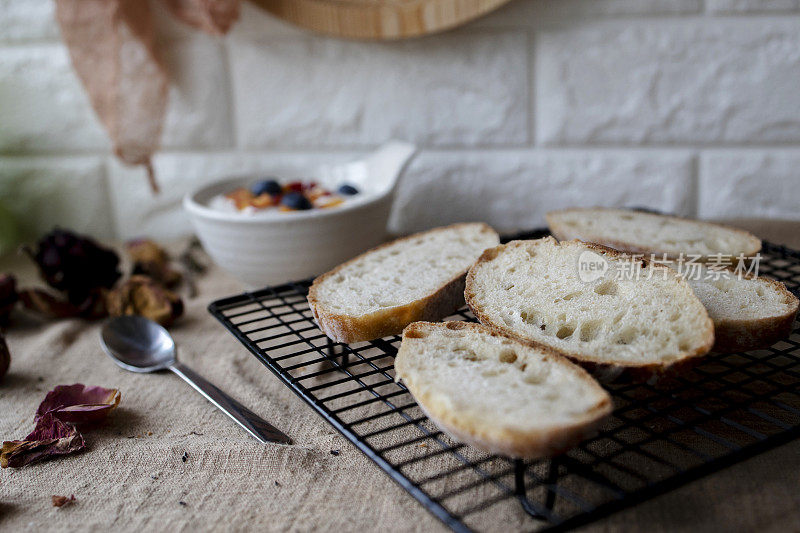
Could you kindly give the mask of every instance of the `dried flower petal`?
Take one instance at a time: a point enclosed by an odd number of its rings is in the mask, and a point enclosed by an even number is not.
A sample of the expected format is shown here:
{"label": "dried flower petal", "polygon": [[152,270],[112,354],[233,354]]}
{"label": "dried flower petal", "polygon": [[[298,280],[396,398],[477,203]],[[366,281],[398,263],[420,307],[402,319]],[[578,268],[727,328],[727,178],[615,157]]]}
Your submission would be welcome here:
{"label": "dried flower petal", "polygon": [[0,324],[5,324],[7,321],[14,306],[18,299],[18,296],[16,288],[16,281],[13,275],[9,274],[0,274]]}
{"label": "dried flower petal", "polygon": [[10,365],[11,355],[4,337],[1,333],[0,336],[0,381],[3,377],[7,372]]}
{"label": "dried flower petal", "polygon": [[85,445],[83,438],[74,426],[66,424],[49,413],[38,419],[35,430],[21,441],[4,441],[0,453],[0,467],[5,468],[9,467],[18,468],[46,458],[72,453],[83,449]]}
{"label": "dried flower petal", "polygon": [[75,495],[71,493],[70,497],[58,495],[52,495],[51,497],[52,505],[55,507],[61,507],[65,505],[70,504],[76,501]]}
{"label": "dried flower petal", "polygon": [[185,250],[179,254],[178,259],[185,272],[184,277],[190,298],[195,298],[198,294],[198,290],[196,278],[206,272],[208,267],[200,260],[196,256],[196,252],[202,251],[202,247],[198,239],[195,236],[188,244]]}
{"label": "dried flower petal", "polygon": [[93,290],[80,305],[75,305],[47,291],[36,288],[27,288],[19,291],[19,298],[22,304],[26,309],[40,314],[48,318],[56,319],[77,317],[90,318],[101,318],[107,316],[105,305],[105,291],[100,289]]}
{"label": "dried flower petal", "polygon": [[170,266],[170,258],[164,249],[154,241],[147,239],[136,239],[126,243],[126,249],[133,263],[133,274],[142,274],[146,275],[168,287],[173,287],[181,281],[182,277],[181,273]]}
{"label": "dried flower petal", "polygon": [[97,386],[86,386],[82,384],[75,384],[71,385],[59,385],[49,392],[38,408],[36,414],[37,421],[47,415],[51,415],[64,422],[76,424],[95,423],[104,420],[110,412],[117,407],[121,398],[120,392],[115,389],[109,389]]}
{"label": "dried flower petal", "polygon": [[151,157],[159,146],[167,100],[167,75],[155,52],[154,41],[154,26],[149,2],[138,0],[56,0],[56,13],[62,36],[69,49],[73,66],[86,89],[92,105],[111,138],[116,155],[126,164],[146,166],[153,188],[157,189],[152,172]]}
{"label": "dried flower petal", "polygon": [[147,276],[134,275],[119,287],[109,292],[106,299],[109,316],[138,315],[143,316],[155,321],[166,327],[170,326],[183,312],[183,303],[179,296],[165,288]]}
{"label": "dried flower petal", "polygon": [[80,315],[80,311],[78,307],[65,300],[60,299],[59,297],[47,291],[36,288],[23,289],[19,293],[19,297],[22,304],[26,309],[36,312],[51,318],[65,318],[76,317]]}
{"label": "dried flower petal", "polygon": [[241,0],[162,0],[177,18],[190,25],[198,28],[212,35],[224,35],[239,18]]}
{"label": "dried flower petal", "polygon": [[57,228],[39,240],[35,250],[25,249],[37,264],[44,280],[53,288],[66,292],[70,303],[80,307],[96,288],[111,288],[121,275],[118,269],[119,257],[114,251],[103,247],[88,237]]}

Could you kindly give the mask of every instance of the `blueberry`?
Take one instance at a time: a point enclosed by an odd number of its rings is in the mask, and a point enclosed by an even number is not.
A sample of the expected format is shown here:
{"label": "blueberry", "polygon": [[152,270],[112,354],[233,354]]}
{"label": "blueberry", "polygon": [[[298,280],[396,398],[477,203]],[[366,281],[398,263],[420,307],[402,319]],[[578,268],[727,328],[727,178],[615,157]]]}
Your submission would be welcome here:
{"label": "blueberry", "polygon": [[296,210],[307,210],[312,208],[313,206],[309,200],[300,192],[289,192],[282,197],[281,201],[281,205]]}
{"label": "blueberry", "polygon": [[337,192],[342,195],[349,196],[358,194],[359,190],[355,187],[351,185],[347,184],[343,184],[338,188]]}
{"label": "blueberry", "polygon": [[272,178],[259,181],[251,186],[251,192],[256,196],[263,194],[268,194],[272,196],[278,195],[282,193],[282,188],[276,179]]}

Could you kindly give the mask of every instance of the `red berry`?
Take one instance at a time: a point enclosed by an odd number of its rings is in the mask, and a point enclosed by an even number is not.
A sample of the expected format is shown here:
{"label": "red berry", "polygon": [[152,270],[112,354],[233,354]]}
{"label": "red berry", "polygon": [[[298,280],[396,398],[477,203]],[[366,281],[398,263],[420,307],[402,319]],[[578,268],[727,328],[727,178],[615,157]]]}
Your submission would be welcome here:
{"label": "red berry", "polygon": [[293,181],[284,185],[284,193],[293,192],[302,192],[303,188],[303,183],[300,181]]}

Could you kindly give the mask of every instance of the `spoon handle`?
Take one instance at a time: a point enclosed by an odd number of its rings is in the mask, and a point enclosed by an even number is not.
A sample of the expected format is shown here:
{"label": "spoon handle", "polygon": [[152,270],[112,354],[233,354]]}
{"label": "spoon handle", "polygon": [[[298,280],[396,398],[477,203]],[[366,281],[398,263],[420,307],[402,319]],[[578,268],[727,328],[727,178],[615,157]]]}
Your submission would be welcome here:
{"label": "spoon handle", "polygon": [[176,361],[169,369],[178,375],[215,405],[229,416],[253,436],[262,443],[274,442],[288,444],[293,443],[289,437],[248,409],[211,383],[188,367]]}

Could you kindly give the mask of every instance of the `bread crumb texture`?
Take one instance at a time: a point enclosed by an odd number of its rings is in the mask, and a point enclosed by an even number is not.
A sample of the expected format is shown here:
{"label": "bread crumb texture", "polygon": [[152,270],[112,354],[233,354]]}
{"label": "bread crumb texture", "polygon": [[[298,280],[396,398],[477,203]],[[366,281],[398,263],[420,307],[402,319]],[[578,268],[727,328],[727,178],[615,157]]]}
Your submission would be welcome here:
{"label": "bread crumb texture", "polygon": [[466,271],[486,248],[496,245],[499,241],[496,233],[488,225],[468,223],[446,227],[414,235],[377,248],[343,265],[334,271],[321,283],[317,284],[315,297],[329,312],[357,316],[410,303],[430,295]]}
{"label": "bread crumb texture", "polygon": [[[651,364],[668,365],[686,356],[707,352],[713,339],[713,327],[706,311],[687,283],[666,267],[631,259],[616,252],[576,241],[557,243],[553,237],[529,241],[516,241],[486,252],[469,273],[467,283],[467,301],[482,321],[521,338],[547,345],[582,360],[633,366]],[[579,275],[579,257],[588,250],[601,255],[611,266],[603,276],[591,281],[583,281]]]}

